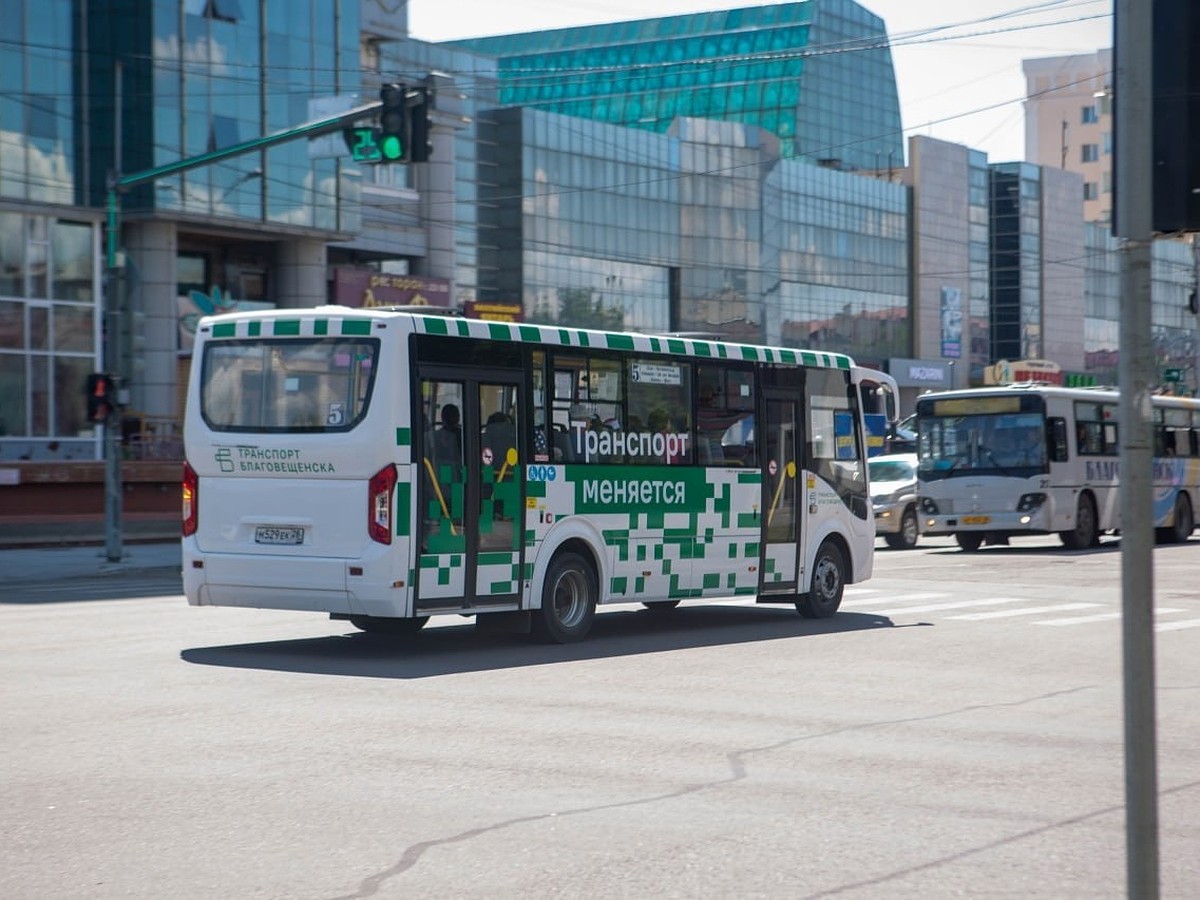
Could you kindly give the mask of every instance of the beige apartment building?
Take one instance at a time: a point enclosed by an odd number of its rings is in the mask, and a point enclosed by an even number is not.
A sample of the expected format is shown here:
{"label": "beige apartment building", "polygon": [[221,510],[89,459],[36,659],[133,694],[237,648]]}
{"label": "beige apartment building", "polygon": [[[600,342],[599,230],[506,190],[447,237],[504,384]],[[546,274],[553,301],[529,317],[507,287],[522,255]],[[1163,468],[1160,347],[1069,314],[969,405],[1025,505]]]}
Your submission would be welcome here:
{"label": "beige apartment building", "polygon": [[1025,118],[1025,160],[1042,166],[1065,169],[1083,176],[1084,221],[1110,222],[1113,197],[1112,175],[1113,143],[1112,89],[1113,81],[1112,49],[1101,49],[1094,53],[1022,60],[1026,83]]}

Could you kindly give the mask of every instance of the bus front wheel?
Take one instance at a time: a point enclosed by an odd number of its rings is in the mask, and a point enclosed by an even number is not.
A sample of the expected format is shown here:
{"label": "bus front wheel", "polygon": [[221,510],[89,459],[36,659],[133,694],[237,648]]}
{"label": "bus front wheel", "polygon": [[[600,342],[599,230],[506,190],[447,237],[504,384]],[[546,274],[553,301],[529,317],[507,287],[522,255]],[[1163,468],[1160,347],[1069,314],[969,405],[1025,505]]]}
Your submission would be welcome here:
{"label": "bus front wheel", "polygon": [[833,542],[827,541],[821,545],[815,558],[810,589],[808,593],[796,602],[796,609],[800,615],[806,618],[823,618],[833,616],[840,606],[846,581],[846,563],[842,551]]}
{"label": "bus front wheel", "polygon": [[572,643],[581,641],[588,635],[594,619],[598,595],[595,572],[590,562],[579,553],[567,551],[559,554],[551,561],[544,583],[541,608],[533,612],[533,631],[537,638],[549,643]]}
{"label": "bus front wheel", "polygon": [[1068,549],[1079,550],[1086,549],[1097,543],[1099,535],[1097,527],[1097,516],[1095,504],[1090,494],[1084,493],[1079,498],[1077,510],[1075,528],[1059,533],[1060,540]]}
{"label": "bus front wheel", "polygon": [[968,552],[973,552],[979,549],[983,542],[983,534],[974,532],[960,532],[955,534],[955,540],[961,550]]}

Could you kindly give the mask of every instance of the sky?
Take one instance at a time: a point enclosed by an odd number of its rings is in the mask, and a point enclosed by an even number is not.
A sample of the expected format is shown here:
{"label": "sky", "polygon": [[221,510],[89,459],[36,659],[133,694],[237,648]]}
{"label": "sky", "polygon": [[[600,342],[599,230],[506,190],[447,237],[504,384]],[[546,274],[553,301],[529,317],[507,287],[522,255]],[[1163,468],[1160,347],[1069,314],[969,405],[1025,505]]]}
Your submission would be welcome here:
{"label": "sky", "polygon": [[[862,6],[883,19],[891,41],[905,135],[921,134],[987,151],[991,163],[1024,159],[1023,103],[1025,83],[1021,65],[1022,59],[1088,53],[1112,46],[1112,0],[858,0]],[[409,32],[415,39],[439,41],[769,4],[728,0],[548,0],[408,0]]]}

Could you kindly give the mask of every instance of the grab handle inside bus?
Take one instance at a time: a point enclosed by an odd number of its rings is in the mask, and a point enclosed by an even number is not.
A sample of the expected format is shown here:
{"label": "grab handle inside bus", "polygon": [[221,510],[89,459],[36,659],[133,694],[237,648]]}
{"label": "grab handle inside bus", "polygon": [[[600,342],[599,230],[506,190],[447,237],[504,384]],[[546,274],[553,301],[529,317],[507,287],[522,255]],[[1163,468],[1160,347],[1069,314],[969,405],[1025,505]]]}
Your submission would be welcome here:
{"label": "grab handle inside bus", "polygon": [[423,461],[442,510],[443,514],[449,522],[451,534],[457,535],[444,495],[432,464],[428,457],[423,457]]}

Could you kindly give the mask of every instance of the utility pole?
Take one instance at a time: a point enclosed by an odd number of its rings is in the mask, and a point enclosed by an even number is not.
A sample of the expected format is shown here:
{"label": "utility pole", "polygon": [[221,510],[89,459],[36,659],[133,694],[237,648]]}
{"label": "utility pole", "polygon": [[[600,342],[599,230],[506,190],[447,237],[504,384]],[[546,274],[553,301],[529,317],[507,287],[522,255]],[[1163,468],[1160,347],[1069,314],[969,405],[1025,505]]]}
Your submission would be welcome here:
{"label": "utility pole", "polygon": [[[115,86],[116,111],[114,126],[114,166],[107,183],[105,256],[102,318],[104,330],[104,370],[110,374],[118,373],[121,357],[120,338],[125,311],[122,291],[120,241],[120,194],[133,187],[171,175],[301,138],[314,137],[339,130],[379,111],[381,102],[369,103],[330,118],[313,121],[269,135],[151,169],[124,175],[120,174],[122,151],[122,69],[119,61],[116,65]],[[119,405],[115,403],[104,421],[105,505],[106,554],[109,562],[119,562],[122,557],[122,491],[119,444],[121,417]],[[123,378],[119,381],[119,392],[127,392],[128,387]],[[262,177],[261,170],[245,177]]]}
{"label": "utility pole", "polygon": [[1153,625],[1153,558],[1151,393],[1155,378],[1155,359],[1151,342],[1151,252],[1153,236],[1152,128],[1153,90],[1151,73],[1153,5],[1143,0],[1116,0],[1114,25],[1116,176],[1116,234],[1121,240],[1121,303],[1119,334],[1121,509],[1125,770],[1127,866],[1127,895],[1138,900],[1156,900],[1159,895],[1155,675]]}

